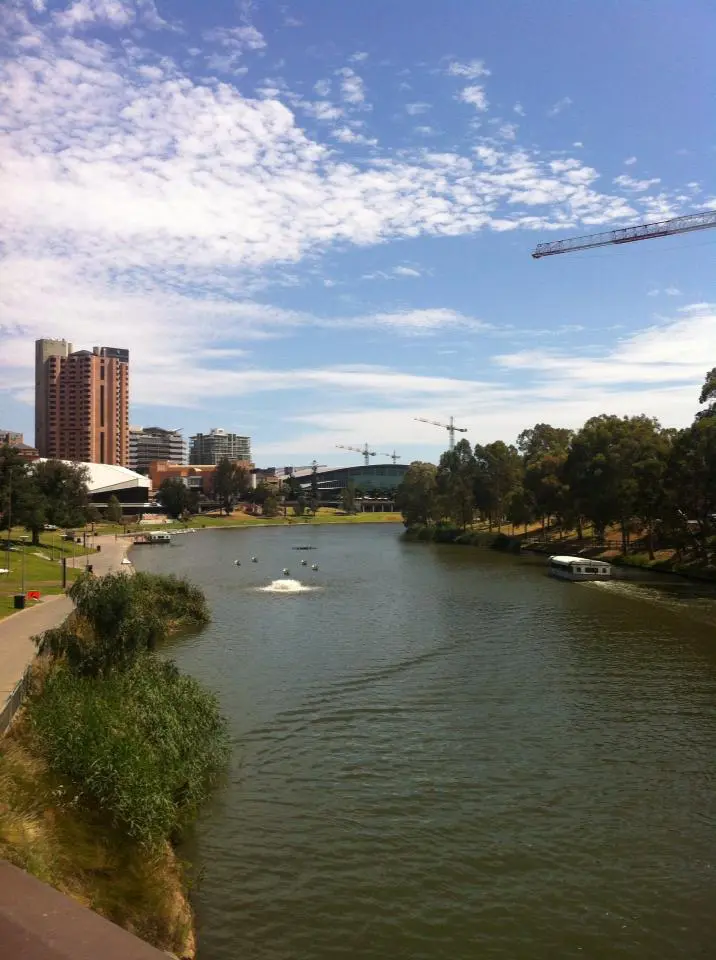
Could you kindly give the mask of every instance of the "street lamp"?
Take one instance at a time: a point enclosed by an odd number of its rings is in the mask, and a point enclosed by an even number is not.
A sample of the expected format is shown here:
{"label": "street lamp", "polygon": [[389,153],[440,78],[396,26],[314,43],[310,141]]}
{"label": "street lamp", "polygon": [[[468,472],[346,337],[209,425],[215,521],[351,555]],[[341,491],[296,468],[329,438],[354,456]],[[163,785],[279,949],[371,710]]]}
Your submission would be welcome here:
{"label": "street lamp", "polygon": [[30,538],[25,535],[20,537],[22,544],[21,571],[21,592],[24,596],[25,592],[25,553],[26,541]]}

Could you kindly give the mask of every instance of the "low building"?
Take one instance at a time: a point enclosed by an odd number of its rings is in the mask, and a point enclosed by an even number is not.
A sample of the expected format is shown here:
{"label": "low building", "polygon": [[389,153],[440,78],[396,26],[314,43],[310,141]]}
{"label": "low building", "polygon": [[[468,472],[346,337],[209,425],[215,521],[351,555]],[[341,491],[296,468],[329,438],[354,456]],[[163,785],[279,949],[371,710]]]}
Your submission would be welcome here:
{"label": "low building", "polygon": [[7,445],[17,452],[21,458],[27,461],[34,461],[39,458],[39,454],[36,448],[24,443],[24,436],[21,432],[4,430],[0,430],[0,446]]}
{"label": "low building", "polygon": [[249,462],[251,458],[251,448],[250,437],[237,435],[218,428],[213,428],[208,434],[198,433],[190,438],[190,451],[189,462],[193,465],[217,464],[221,459],[227,458],[233,461]]}
{"label": "low building", "polygon": [[[167,479],[180,479],[190,489],[198,490],[208,497],[212,497],[216,464],[182,464],[166,461],[153,461],[149,467],[149,476],[154,492],[158,491],[163,481]],[[249,471],[253,470],[253,464],[247,461],[236,461],[236,466]]]}
{"label": "low building", "polygon": [[86,467],[89,498],[92,504],[102,511],[107,508],[110,497],[115,496],[120,503],[124,514],[135,516],[156,510],[156,506],[150,502],[150,479],[126,468],[116,465],[63,461],[72,465]]}
{"label": "low building", "polygon": [[[378,495],[386,499],[391,499],[409,469],[408,465],[393,463],[370,463],[372,464],[332,468],[320,468],[315,471],[315,481],[320,499],[326,501],[339,500],[342,490],[352,484],[358,493],[367,497]],[[310,469],[296,471],[294,475],[306,492],[312,491],[314,472]]]}
{"label": "low building", "polygon": [[144,475],[148,475],[150,464],[154,461],[167,461],[179,464],[186,464],[187,460],[186,449],[186,444],[180,432],[175,430],[168,430],[158,427],[129,427],[129,468]]}

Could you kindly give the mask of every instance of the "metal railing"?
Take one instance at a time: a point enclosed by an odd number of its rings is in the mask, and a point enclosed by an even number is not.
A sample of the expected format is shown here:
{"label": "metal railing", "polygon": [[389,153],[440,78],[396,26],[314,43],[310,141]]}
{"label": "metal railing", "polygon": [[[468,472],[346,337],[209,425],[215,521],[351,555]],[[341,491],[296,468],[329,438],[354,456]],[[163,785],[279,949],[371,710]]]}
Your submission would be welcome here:
{"label": "metal railing", "polygon": [[29,689],[31,673],[31,667],[28,667],[20,680],[7,698],[4,705],[0,711],[0,737],[4,736],[11,724],[17,712],[22,704]]}

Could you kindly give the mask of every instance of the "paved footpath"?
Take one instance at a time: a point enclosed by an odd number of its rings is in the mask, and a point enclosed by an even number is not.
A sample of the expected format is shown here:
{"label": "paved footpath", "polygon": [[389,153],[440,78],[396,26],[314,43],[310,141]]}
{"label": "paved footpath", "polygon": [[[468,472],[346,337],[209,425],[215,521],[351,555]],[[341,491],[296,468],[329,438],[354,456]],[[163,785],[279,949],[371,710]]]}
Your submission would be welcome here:
{"label": "paved footpath", "polygon": [[[72,610],[72,602],[65,594],[49,596],[34,605],[0,620],[0,709],[21,678],[37,652],[31,638],[47,629],[59,626]],[[96,543],[102,547],[99,553],[90,554],[86,559],[92,563],[94,574],[101,575],[123,569],[121,562],[131,544],[131,540],[119,538],[115,540],[114,536],[97,536]],[[76,557],[75,562],[79,565],[85,558]]]}

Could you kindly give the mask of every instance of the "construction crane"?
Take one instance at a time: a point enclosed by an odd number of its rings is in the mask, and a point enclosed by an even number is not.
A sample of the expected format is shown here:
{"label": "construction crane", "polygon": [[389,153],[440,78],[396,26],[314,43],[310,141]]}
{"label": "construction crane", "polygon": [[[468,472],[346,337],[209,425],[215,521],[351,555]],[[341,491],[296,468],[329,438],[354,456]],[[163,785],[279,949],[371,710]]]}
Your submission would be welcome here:
{"label": "construction crane", "polygon": [[401,455],[398,455],[394,450],[393,453],[386,453],[384,452],[379,455],[385,456],[392,460],[393,464],[397,464],[397,460],[401,458]]}
{"label": "construction crane", "polygon": [[362,449],[353,446],[341,445],[336,445],[338,448],[355,452],[361,454],[364,458],[364,465],[368,466],[370,461],[370,457],[374,457],[378,454],[374,451],[371,451],[366,443]]}
{"label": "construction crane", "polygon": [[573,252],[616,244],[630,243],[640,240],[670,236],[709,228],[716,227],[716,211],[707,211],[701,213],[683,216],[663,221],[622,228],[610,231],[561,240],[539,243],[532,254],[533,258],[538,259],[557,254]]}
{"label": "construction crane", "polygon": [[315,460],[310,463],[311,464],[295,466],[284,466],[283,471],[284,475],[291,476],[298,470],[311,469],[315,475],[319,468],[327,467],[325,464],[320,464]]}
{"label": "construction crane", "polygon": [[428,419],[418,417],[414,418],[417,421],[426,423],[440,427],[448,430],[449,436],[449,449],[453,451],[455,443],[455,432],[466,433],[468,428],[462,428],[454,426],[454,417],[451,416],[448,424]]}

